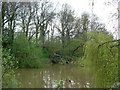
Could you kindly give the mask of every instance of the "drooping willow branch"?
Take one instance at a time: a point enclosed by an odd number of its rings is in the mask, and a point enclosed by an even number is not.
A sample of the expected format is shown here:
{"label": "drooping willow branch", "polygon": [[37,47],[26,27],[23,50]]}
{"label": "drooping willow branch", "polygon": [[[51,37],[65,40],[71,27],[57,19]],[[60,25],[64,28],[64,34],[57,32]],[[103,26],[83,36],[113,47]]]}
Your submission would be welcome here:
{"label": "drooping willow branch", "polygon": [[98,49],[102,46],[109,43],[113,43],[117,42],[117,45],[106,46],[107,48],[110,52],[113,57],[114,55],[113,51],[112,53],[112,48],[115,47],[116,47],[120,46],[120,39],[116,40],[108,41],[98,45]]}
{"label": "drooping willow branch", "polygon": [[[98,48],[99,48],[104,45],[109,43],[118,42],[118,43],[119,44],[114,46],[119,46],[120,44],[120,39],[116,40],[114,40],[105,42],[99,45],[98,44]],[[113,45],[112,47],[114,47]]]}

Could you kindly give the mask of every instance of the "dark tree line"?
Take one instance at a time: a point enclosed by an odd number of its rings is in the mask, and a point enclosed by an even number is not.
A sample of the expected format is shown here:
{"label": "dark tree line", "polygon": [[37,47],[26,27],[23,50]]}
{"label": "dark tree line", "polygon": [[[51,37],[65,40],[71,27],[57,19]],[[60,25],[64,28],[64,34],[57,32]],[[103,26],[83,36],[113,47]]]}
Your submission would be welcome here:
{"label": "dark tree line", "polygon": [[[75,15],[75,12],[70,5],[66,4],[63,4],[61,8],[61,10],[57,10],[57,7],[54,7],[54,3],[51,2],[47,0],[42,0],[39,2],[2,2],[2,27],[2,44],[3,48],[8,48],[12,49],[14,41],[14,39],[20,34],[18,33],[23,33],[26,37],[29,42],[31,42],[35,41],[35,42],[37,45],[37,47],[41,47],[51,53],[52,57],[54,57],[55,53],[66,56],[67,54],[67,57],[75,54],[79,49],[82,54],[84,44],[87,40],[87,32],[91,31],[91,25],[92,23],[92,29],[94,30],[98,30],[105,31],[105,25],[99,22],[98,17],[94,15],[93,21],[91,22],[91,18],[89,14],[88,13],[84,13],[79,17]],[[55,48],[56,44],[54,43],[59,43],[59,48]]]}
{"label": "dark tree line", "polygon": [[[36,38],[36,41],[41,39],[43,44],[46,39],[47,34],[49,37],[50,38],[54,36],[54,30],[58,29],[56,30],[61,34],[59,34],[63,45],[64,47],[64,41],[65,39],[69,41],[69,40],[74,37],[78,37],[82,36],[80,35],[81,33],[89,31],[90,22],[90,18],[89,14],[85,13],[83,14],[81,18],[75,16],[74,11],[71,7],[71,6],[66,4],[62,5],[62,9],[58,12],[57,13],[56,8],[53,7],[53,3],[46,0],[42,0],[39,2],[8,2],[10,3],[4,2],[2,4],[2,26],[3,40],[3,44],[4,48],[6,45],[12,45],[15,34],[15,32],[23,32],[29,40],[33,38]],[[95,16],[93,24],[94,30],[105,30],[105,26],[97,21],[97,17]],[[52,33],[51,34],[51,35],[48,34]]]}

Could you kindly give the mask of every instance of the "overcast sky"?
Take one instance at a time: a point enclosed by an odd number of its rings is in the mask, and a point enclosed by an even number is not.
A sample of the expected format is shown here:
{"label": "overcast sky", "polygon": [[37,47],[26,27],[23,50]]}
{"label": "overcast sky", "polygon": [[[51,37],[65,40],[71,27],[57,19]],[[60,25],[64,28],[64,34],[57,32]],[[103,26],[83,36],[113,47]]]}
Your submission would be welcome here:
{"label": "overcast sky", "polygon": [[[113,19],[112,16],[114,13],[118,13],[117,12],[118,5],[115,1],[120,1],[120,0],[94,0],[94,4],[93,13],[97,15],[100,19],[100,21],[106,24],[106,26],[107,30],[114,34],[116,39],[117,31],[113,28],[114,26],[117,30],[117,20],[115,19],[115,15]],[[76,14],[76,15],[80,16],[83,12],[86,12],[91,13],[91,9],[92,9],[91,5],[93,0],[50,0],[53,2],[58,3],[62,5],[63,3],[67,3],[75,10]],[[113,1],[115,2],[110,3],[112,4],[108,3],[108,1]]]}
{"label": "overcast sky", "polygon": [[[101,22],[105,23],[107,30],[111,32],[113,35],[114,33],[115,38],[117,38],[118,33],[117,28],[118,30],[118,23],[117,19],[114,19],[118,17],[116,16],[112,17],[112,15],[116,13],[117,15],[118,1],[120,1],[120,0],[94,0],[94,4],[93,13],[99,17]],[[57,9],[60,9],[61,6],[59,6],[65,3],[69,4],[75,11],[77,16],[79,16],[84,12],[92,13],[91,12],[92,8],[91,5],[93,0],[51,0],[49,1],[54,2]],[[29,1],[27,0],[19,0],[25,2],[25,1]],[[17,0],[8,0],[11,1],[19,1]],[[113,3],[108,3],[108,2],[112,2]],[[2,0],[5,1],[7,0]],[[40,0],[36,0],[38,1]],[[114,27],[116,28],[113,28]]]}

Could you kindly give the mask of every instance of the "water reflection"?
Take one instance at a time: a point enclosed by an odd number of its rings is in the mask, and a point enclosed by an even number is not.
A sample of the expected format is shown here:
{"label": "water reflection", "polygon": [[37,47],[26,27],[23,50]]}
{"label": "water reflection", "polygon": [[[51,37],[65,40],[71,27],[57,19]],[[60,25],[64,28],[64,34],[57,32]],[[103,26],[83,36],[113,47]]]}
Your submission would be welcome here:
{"label": "water reflection", "polygon": [[78,66],[70,65],[54,65],[47,68],[37,69],[18,69],[14,72],[16,72],[16,76],[18,80],[22,83],[21,88],[55,88],[57,85],[56,81],[58,80],[62,80],[62,87],[65,88],[89,88],[91,84],[90,85],[92,74],[91,76],[90,72],[86,71],[82,68]]}

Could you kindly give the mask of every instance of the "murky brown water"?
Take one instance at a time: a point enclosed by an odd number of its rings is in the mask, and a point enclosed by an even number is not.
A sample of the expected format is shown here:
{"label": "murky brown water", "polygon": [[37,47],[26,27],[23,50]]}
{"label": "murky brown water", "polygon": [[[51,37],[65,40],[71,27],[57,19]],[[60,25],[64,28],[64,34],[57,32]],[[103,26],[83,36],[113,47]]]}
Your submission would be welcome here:
{"label": "murky brown water", "polygon": [[91,85],[91,80],[92,76],[90,72],[79,66],[71,65],[52,65],[50,66],[45,68],[37,69],[18,69],[15,71],[17,79],[18,80],[22,83],[21,87],[24,88],[55,88],[57,86],[57,82],[58,80],[62,80],[62,87],[65,88],[89,88]]}

